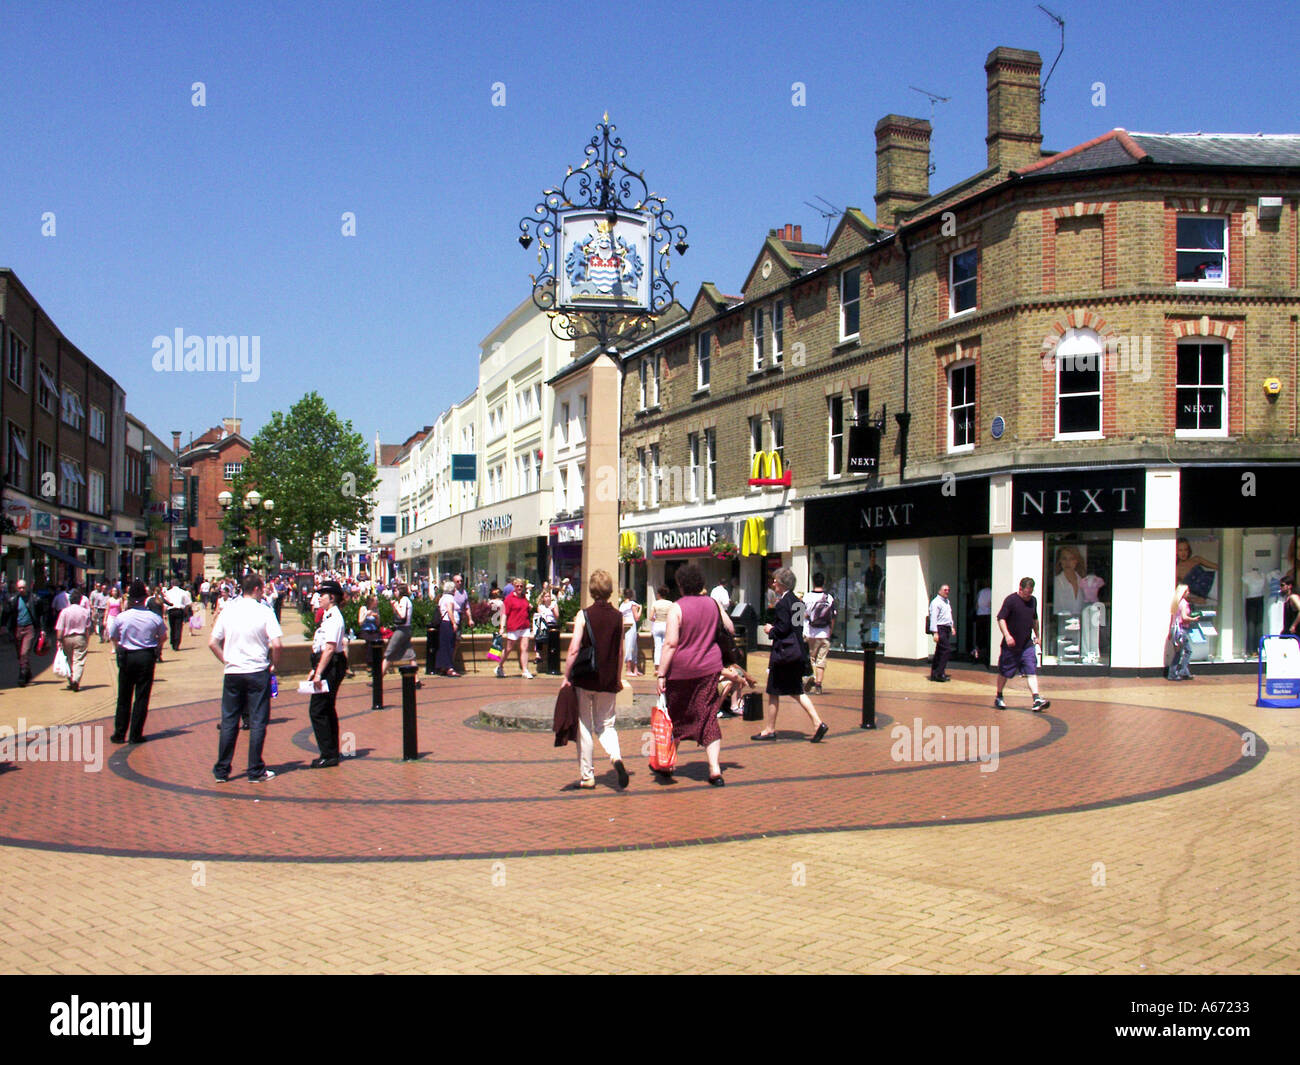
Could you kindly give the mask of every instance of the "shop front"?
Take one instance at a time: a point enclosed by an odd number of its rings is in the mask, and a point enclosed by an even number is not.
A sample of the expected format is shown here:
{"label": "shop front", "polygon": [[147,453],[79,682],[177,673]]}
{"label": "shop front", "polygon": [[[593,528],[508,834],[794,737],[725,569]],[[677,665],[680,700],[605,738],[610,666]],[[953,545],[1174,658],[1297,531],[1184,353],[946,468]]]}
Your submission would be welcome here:
{"label": "shop front", "polygon": [[536,586],[549,577],[548,542],[541,516],[542,493],[531,493],[491,507],[478,509],[459,516],[460,538],[454,554],[464,565],[458,572],[465,572],[467,584],[481,597],[493,587],[503,588],[509,580],[519,576]]}
{"label": "shop front", "polygon": [[[861,653],[866,643],[875,643],[878,652],[903,661],[917,661],[931,653],[932,645],[924,630],[928,603],[943,583],[952,586],[954,618],[966,617],[977,590],[975,586],[989,569],[989,477],[975,477],[919,483],[900,487],[809,499],[803,505],[803,524],[807,588],[822,574],[825,588],[837,599],[838,616],[830,637],[832,650]],[[960,647],[964,626],[959,622],[957,628]]]}
{"label": "shop front", "polygon": [[1172,571],[1169,577],[1171,585],[1186,585],[1195,620],[1191,630],[1192,663],[1257,661],[1261,637],[1282,631],[1283,600],[1280,590],[1280,577],[1300,570],[1300,546],[1297,541],[1300,512],[1297,488],[1300,483],[1300,465],[1258,463],[1227,466],[1185,466],[1180,472],[1180,508]]}
{"label": "shop front", "polygon": [[574,587],[581,585],[581,572],[583,541],[583,522],[579,520],[553,521],[549,527],[550,578],[556,587],[566,576]]}

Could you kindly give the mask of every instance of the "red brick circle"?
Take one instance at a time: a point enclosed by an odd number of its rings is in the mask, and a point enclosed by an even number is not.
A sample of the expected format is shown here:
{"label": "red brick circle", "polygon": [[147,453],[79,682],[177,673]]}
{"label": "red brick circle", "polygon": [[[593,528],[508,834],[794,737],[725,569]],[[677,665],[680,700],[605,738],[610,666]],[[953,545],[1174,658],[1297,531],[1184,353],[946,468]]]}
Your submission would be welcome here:
{"label": "red brick circle", "polygon": [[[245,734],[236,755],[236,776],[222,786],[212,781],[219,702],[211,701],[155,711],[149,717],[150,742],[137,747],[112,747],[103,772],[87,773],[79,763],[22,762],[0,773],[0,844],[132,856],[281,861],[421,860],[625,849],[842,829],[892,828],[1025,817],[1141,801],[1217,782],[1250,769],[1268,750],[1261,739],[1253,756],[1242,755],[1241,727],[1222,719],[1170,709],[1055,699],[1048,715],[993,711],[986,697],[881,695],[877,731],[860,730],[858,709],[848,698],[824,697],[817,702],[832,731],[822,745],[809,744],[805,715],[793,704],[783,707],[779,743],[750,742],[756,723],[724,721],[724,788],[709,788],[703,752],[684,743],[675,784],[658,784],[642,756],[643,732],[619,733],[633,783],[625,793],[616,790],[609,764],[597,746],[598,790],[572,791],[577,775],[575,748],[554,749],[550,733],[504,733],[473,725],[476,705],[539,691],[514,680],[427,683],[419,701],[420,761],[401,762],[401,710],[370,711],[368,690],[349,683],[339,696],[342,729],[355,735],[356,755],[336,769],[309,770],[315,752],[304,696],[286,695],[274,702],[265,760],[279,776],[257,785],[242,776]],[[1000,763],[993,773],[974,763],[900,763],[891,759],[893,725],[918,719],[925,725],[999,726]]]}

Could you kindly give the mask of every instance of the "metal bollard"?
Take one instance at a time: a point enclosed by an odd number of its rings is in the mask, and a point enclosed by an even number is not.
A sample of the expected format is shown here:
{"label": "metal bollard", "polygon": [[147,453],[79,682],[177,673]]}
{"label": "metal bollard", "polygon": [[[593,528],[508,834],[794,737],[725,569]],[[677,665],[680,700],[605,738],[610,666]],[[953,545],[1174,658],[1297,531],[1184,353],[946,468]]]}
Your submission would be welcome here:
{"label": "metal bollard", "polygon": [[547,650],[546,665],[547,673],[551,675],[557,675],[561,674],[560,661],[560,630],[558,626],[549,626],[547,636]]}
{"label": "metal bollard", "polygon": [[372,710],[378,710],[383,709],[383,682],[382,678],[383,660],[383,645],[380,640],[370,641],[369,648],[370,667],[372,675]]}
{"label": "metal bollard", "polygon": [[413,664],[405,664],[398,667],[401,675],[402,697],[403,760],[414,760],[419,759],[416,712],[416,674],[418,667]]}
{"label": "metal bollard", "polygon": [[426,675],[432,675],[435,671],[435,663],[439,645],[439,627],[431,625],[426,630],[426,662],[425,669]]}
{"label": "metal bollard", "polygon": [[876,653],[878,644],[874,642],[867,642],[863,644],[864,652],[864,660],[862,706],[862,722],[860,727],[864,729],[876,729],[875,712],[876,690]]}

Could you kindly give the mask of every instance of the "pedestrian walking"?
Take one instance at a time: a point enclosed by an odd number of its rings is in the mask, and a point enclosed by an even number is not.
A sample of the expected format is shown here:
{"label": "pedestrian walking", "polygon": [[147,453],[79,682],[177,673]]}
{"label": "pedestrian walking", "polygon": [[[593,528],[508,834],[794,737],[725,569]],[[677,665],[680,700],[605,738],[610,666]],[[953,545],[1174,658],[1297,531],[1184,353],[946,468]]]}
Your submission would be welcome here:
{"label": "pedestrian walking", "polygon": [[68,660],[70,671],[67,689],[77,693],[84,672],[89,636],[93,622],[92,615],[79,590],[74,590],[69,595],[69,605],[61,611],[56,621],[56,636]]}
{"label": "pedestrian walking", "polygon": [[114,647],[118,666],[118,692],[114,731],[110,738],[112,743],[141,743],[146,739],[144,732],[156,664],[160,659],[162,646],[167,634],[166,625],[158,614],[144,607],[149,592],[143,581],[135,580],[129,588],[128,608],[120,612],[110,625],[109,637]]}
{"label": "pedestrian walking", "polygon": [[808,653],[802,632],[806,614],[804,605],[795,595],[796,578],[789,567],[779,567],[771,578],[771,593],[777,598],[773,608],[775,621],[763,627],[772,641],[766,690],[768,695],[768,718],[764,729],[750,738],[757,741],[772,741],[777,738],[776,723],[782,696],[793,697],[809,717],[814,729],[811,742],[819,744],[829,730],[803,688],[804,666]]}
{"label": "pedestrian walking", "polygon": [[838,609],[833,595],[824,589],[825,578],[823,573],[818,572],[813,575],[813,589],[803,598],[807,627],[807,639],[810,659],[813,671],[811,694],[822,695],[824,674],[834,625]]}
{"label": "pedestrian walking", "polygon": [[972,657],[976,661],[981,661],[987,656],[991,648],[991,608],[992,594],[991,589],[986,582],[981,581],[976,600],[975,617],[975,646]]}
{"label": "pedestrian walking", "polygon": [[311,762],[311,768],[327,768],[339,765],[339,730],[336,702],[339,687],[347,670],[347,647],[344,620],[337,604],[343,599],[342,587],[335,581],[325,581],[319,587],[320,599],[324,612],[314,635],[311,662],[313,667],[308,679],[314,684],[323,680],[328,690],[314,692],[310,699],[309,714],[320,756]]}
{"label": "pedestrian walking", "polygon": [[639,625],[642,614],[642,608],[636,600],[632,589],[626,587],[623,591],[623,597],[618,608],[623,617],[625,672],[632,677],[643,675],[637,670],[639,655]]}
{"label": "pedestrian walking", "polygon": [[456,642],[458,635],[460,618],[456,598],[456,584],[450,579],[443,583],[443,593],[437,604],[439,616],[439,640],[434,670],[441,675],[454,678],[461,676],[454,668]]}
{"label": "pedestrian walking", "polygon": [[1050,702],[1039,695],[1036,676],[1041,632],[1036,598],[1033,594],[1035,583],[1034,578],[1026,577],[1021,580],[1017,591],[1006,597],[997,615],[998,625],[1002,635],[999,659],[999,673],[994,707],[999,710],[1006,709],[1003,693],[1007,681],[1019,674],[1024,675],[1033,698],[1032,710],[1039,713],[1050,707]]}
{"label": "pedestrian walking", "polygon": [[929,625],[935,644],[935,648],[931,664],[929,680],[935,682],[947,682],[951,679],[945,671],[951,656],[952,642],[955,632],[953,614],[949,600],[950,586],[946,583],[941,585],[936,595],[929,605]]}
{"label": "pedestrian walking", "polygon": [[[594,757],[594,740],[598,739],[610,759],[616,774],[619,788],[627,788],[629,777],[622,758],[615,724],[616,710],[616,693],[623,687],[622,616],[609,602],[614,586],[612,577],[604,569],[595,569],[589,577],[588,589],[593,601],[591,606],[576,615],[574,633],[567,652],[562,687],[572,684],[578,697],[578,752],[580,768],[579,789],[595,789]],[[573,668],[584,643],[595,648],[597,670],[573,676]]]}
{"label": "pedestrian walking", "polygon": [[255,573],[244,578],[241,597],[230,604],[215,623],[208,647],[223,665],[222,710],[218,755],[213,771],[215,782],[224,784],[229,778],[242,718],[249,721],[248,780],[261,783],[277,775],[264,764],[263,749],[269,719],[272,676],[278,668],[282,644],[282,631],[271,610],[261,600],[264,582]]}
{"label": "pedestrian walking", "polygon": [[181,649],[184,626],[189,614],[192,598],[187,590],[180,586],[178,579],[173,577],[170,587],[163,597],[166,603],[167,618],[170,629],[170,646],[175,653]]}
{"label": "pedestrian walking", "polygon": [[1191,651],[1190,631],[1192,622],[1192,614],[1189,598],[1189,585],[1180,583],[1175,589],[1170,609],[1170,622],[1169,635],[1172,646],[1172,655],[1166,678],[1171,681],[1193,680],[1189,667]]}
{"label": "pedestrian walking", "polygon": [[494,673],[497,677],[504,678],[504,664],[517,649],[521,676],[525,679],[534,679],[534,675],[528,670],[528,647],[530,631],[530,608],[525,593],[525,583],[523,578],[517,577],[512,579],[511,590],[503,599],[499,625],[499,631],[505,641],[504,654]]}
{"label": "pedestrian walking", "polygon": [[26,579],[19,579],[15,585],[14,594],[6,605],[5,625],[13,636],[17,650],[18,666],[17,686],[24,687],[31,681],[30,655],[41,620],[39,600],[29,593]]}
{"label": "pedestrian walking", "polygon": [[706,592],[703,573],[693,562],[678,568],[676,575],[679,597],[670,607],[660,664],[656,670],[659,692],[664,696],[675,742],[691,739],[706,750],[709,784],[722,787],[725,783],[719,761],[722,736],[718,720],[718,686],[724,663],[717,636],[719,625],[734,634],[734,627],[726,611]]}
{"label": "pedestrian walking", "polygon": [[415,658],[411,644],[413,608],[407,584],[398,585],[398,594],[393,603],[393,614],[392,633],[385,651],[382,673],[386,674],[394,663],[402,660]]}
{"label": "pedestrian walking", "polygon": [[92,614],[92,630],[98,637],[101,644],[106,641],[105,628],[105,612],[108,601],[108,597],[104,583],[99,581],[95,586],[89,597],[89,604]]}
{"label": "pedestrian walking", "polygon": [[672,602],[668,586],[659,586],[656,590],[656,596],[654,604],[651,610],[651,631],[653,643],[653,664],[657,672],[660,665],[663,645],[666,636],[668,616]]}
{"label": "pedestrian walking", "polygon": [[1289,573],[1279,579],[1280,590],[1283,601],[1283,617],[1280,635],[1300,635],[1300,595],[1294,591],[1294,575]]}

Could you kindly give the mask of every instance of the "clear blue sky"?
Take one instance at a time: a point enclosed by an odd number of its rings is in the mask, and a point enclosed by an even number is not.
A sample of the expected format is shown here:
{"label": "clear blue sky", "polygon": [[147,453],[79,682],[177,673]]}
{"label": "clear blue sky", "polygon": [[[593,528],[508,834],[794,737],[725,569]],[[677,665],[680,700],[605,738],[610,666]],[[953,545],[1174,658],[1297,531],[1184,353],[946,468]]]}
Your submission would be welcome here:
{"label": "clear blue sky", "polygon": [[[874,214],[874,122],[889,111],[930,117],[930,105],[910,84],[953,98],[934,112],[934,191],[985,166],[985,54],[998,44],[1038,50],[1047,70],[1058,51],[1058,28],[1030,2],[711,2],[703,5],[354,3],[77,3],[6,0],[0,25],[0,264],[13,268],[67,336],[123,384],[130,408],[166,440],[170,429],[198,432],[231,412],[231,382],[206,374],[159,374],[152,369],[154,336],[186,333],[260,336],[260,380],[238,386],[246,436],[313,387],[366,437],[398,441],[475,387],[477,343],[526,294],[535,256],[519,249],[517,223],[581,151],[606,108],[629,149],[629,158],[689,229],[690,253],[675,264],[679,299],[689,303],[704,279],[736,292],[768,229],[792,221],[820,241],[826,223],[803,203],[818,196]],[[1043,116],[1044,146],[1062,149],[1117,126],[1140,131],[1298,132],[1296,42],[1300,16],[1292,3],[1047,2],[1066,22],[1066,50],[1048,86]],[[345,211],[355,212],[357,236],[340,234]],[[192,106],[192,83],[205,83],[206,107]],[[792,106],[792,83],[805,83],[806,107]],[[493,83],[505,83],[505,107],[492,107]],[[56,236],[41,235],[44,213],[55,212]],[[1093,106],[1094,82],[1105,83],[1105,107]]]}

